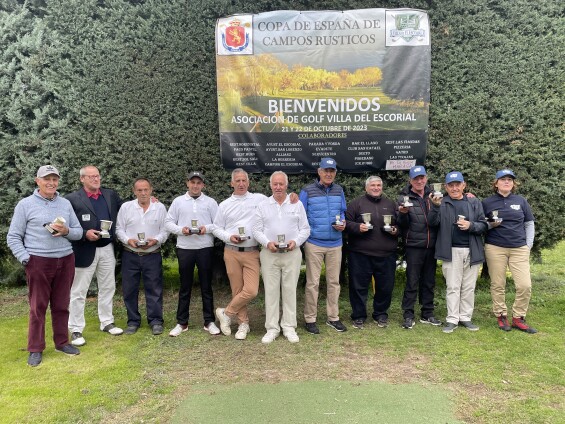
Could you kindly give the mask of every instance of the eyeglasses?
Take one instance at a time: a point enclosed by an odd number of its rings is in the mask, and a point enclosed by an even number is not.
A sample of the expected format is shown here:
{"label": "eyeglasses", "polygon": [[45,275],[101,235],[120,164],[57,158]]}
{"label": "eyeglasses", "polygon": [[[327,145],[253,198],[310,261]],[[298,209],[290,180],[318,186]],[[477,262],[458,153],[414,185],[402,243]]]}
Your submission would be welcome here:
{"label": "eyeglasses", "polygon": [[100,175],[86,175],[82,176],[90,180],[100,179],[101,178]]}

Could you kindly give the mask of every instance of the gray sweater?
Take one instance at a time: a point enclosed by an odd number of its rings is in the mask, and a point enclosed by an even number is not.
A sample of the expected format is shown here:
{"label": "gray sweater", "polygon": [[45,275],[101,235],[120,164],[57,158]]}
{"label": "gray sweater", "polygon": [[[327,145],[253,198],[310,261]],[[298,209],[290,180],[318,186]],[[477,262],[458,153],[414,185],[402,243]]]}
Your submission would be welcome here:
{"label": "gray sweater", "polygon": [[[30,255],[52,258],[59,258],[67,256],[73,252],[70,240],[79,240],[82,236],[83,231],[69,201],[57,194],[52,202],[41,197],[37,188],[33,194],[23,199],[16,205],[7,236],[7,244],[18,261],[22,262],[29,260]],[[57,217],[63,217],[66,221],[65,225],[69,228],[69,234],[64,237],[54,237],[43,225],[52,222]]]}

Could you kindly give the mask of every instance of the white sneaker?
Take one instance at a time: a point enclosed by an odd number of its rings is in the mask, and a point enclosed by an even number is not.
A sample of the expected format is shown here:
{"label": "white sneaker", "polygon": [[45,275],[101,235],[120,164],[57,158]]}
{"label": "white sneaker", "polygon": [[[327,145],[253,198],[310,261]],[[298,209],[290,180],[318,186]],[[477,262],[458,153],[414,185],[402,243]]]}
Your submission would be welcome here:
{"label": "white sneaker", "polygon": [[238,330],[235,335],[235,339],[240,340],[244,340],[246,339],[247,335],[250,331],[250,326],[246,323],[241,323],[238,328]]}
{"label": "white sneaker", "polygon": [[178,324],[169,332],[169,336],[173,337],[177,337],[178,336],[182,333],[188,331],[188,325],[182,326],[184,325]]}
{"label": "white sneaker", "polygon": [[261,341],[264,344],[269,344],[273,342],[279,335],[279,332],[276,330],[268,330],[266,334],[263,337]]}
{"label": "white sneaker", "polygon": [[225,308],[217,308],[215,312],[217,318],[220,324],[220,328],[222,333],[227,336],[231,335],[231,331],[230,324],[231,326],[231,321],[230,317],[225,314]]}
{"label": "white sneaker", "polygon": [[299,337],[296,333],[295,331],[287,331],[283,333],[285,334],[284,335],[290,343],[298,343],[299,341]]}
{"label": "white sneaker", "polygon": [[116,324],[112,323],[102,327],[101,325],[101,330],[115,336],[123,334],[123,329],[120,328],[114,325]]}
{"label": "white sneaker", "polygon": [[220,334],[220,329],[216,326],[214,322],[210,322],[208,325],[203,327],[204,330],[208,332],[212,335],[216,335]]}
{"label": "white sneaker", "polygon": [[71,344],[74,346],[81,346],[85,345],[86,342],[81,332],[73,332],[71,336]]}

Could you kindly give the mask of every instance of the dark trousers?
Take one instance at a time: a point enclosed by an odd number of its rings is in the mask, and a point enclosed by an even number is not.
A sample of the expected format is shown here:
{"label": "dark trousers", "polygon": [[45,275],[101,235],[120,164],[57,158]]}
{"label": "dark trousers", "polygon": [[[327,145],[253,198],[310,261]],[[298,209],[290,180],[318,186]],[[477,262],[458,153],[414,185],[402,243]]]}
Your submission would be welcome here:
{"label": "dark trousers", "polygon": [[183,325],[187,325],[189,318],[189,308],[194,277],[194,269],[197,265],[201,291],[203,312],[204,325],[215,321],[214,314],[212,283],[212,261],[213,247],[198,249],[183,249],[177,248],[176,252],[178,260],[180,281],[179,298],[177,313],[177,323]]}
{"label": "dark trousers", "polygon": [[434,296],[436,265],[436,259],[434,258],[435,248],[416,248],[406,247],[405,252],[405,258],[407,263],[406,278],[406,283],[402,303],[402,307],[404,318],[415,318],[414,307],[418,296],[421,307],[421,317],[426,319],[434,315]]}
{"label": "dark trousers", "polygon": [[395,279],[396,261],[396,254],[394,253],[385,257],[380,257],[370,256],[355,252],[349,252],[349,294],[352,311],[351,318],[355,320],[359,319],[366,320],[367,316],[366,305],[371,278],[374,277],[375,281],[375,294],[373,298],[373,312],[372,316],[376,321],[381,317],[388,318],[388,312],[391,302]]}
{"label": "dark trousers", "polygon": [[146,302],[147,320],[150,326],[158,324],[163,324],[163,284],[162,261],[161,253],[155,253],[142,256],[124,250],[122,258],[122,285],[124,301],[126,307],[128,319],[127,325],[139,327],[141,323],[141,316],[139,312],[138,306],[139,288],[142,277]]}
{"label": "dark trousers", "polygon": [[45,324],[47,308],[50,304],[54,344],[56,348],[60,348],[68,344],[68,328],[70,291],[75,273],[74,260],[74,253],[61,258],[50,258],[31,255],[25,270],[28,284],[28,298],[30,306],[28,337],[28,352],[43,352],[46,346],[45,339]]}

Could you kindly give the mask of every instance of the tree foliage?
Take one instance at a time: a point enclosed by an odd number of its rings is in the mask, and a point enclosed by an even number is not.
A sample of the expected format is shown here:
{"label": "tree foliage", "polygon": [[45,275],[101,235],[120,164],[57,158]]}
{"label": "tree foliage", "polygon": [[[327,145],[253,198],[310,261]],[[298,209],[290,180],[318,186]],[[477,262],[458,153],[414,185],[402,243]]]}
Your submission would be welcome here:
{"label": "tree foliage", "polygon": [[[63,174],[60,188],[64,194],[78,188],[78,171],[84,164],[96,164],[102,172],[104,185],[116,189],[123,197],[130,197],[132,179],[143,175],[152,179],[157,197],[167,205],[184,190],[185,171],[198,168],[206,174],[208,194],[220,201],[230,194],[229,173],[221,168],[217,114],[214,32],[216,18],[237,13],[257,13],[276,9],[315,10],[407,7],[428,9],[432,27],[432,64],[430,121],[427,163],[431,181],[440,181],[449,170],[458,169],[466,175],[470,190],[480,197],[487,196],[496,169],[512,167],[522,182],[520,192],[529,199],[537,219],[536,249],[552,246],[564,237],[564,147],[563,138],[565,73],[563,63],[565,39],[562,7],[555,1],[498,0],[380,1],[243,0],[151,1],[99,0],[4,1],[0,7],[0,176],[3,194],[0,200],[0,237],[4,240],[15,202],[32,192],[35,169],[48,161],[57,166]],[[340,72],[324,74],[315,72],[304,79],[331,88],[394,81],[374,70],[356,73]],[[267,78],[280,78],[282,88],[304,69],[283,69],[274,61],[264,57],[266,74],[248,88],[257,93],[274,88]],[[407,179],[406,172],[382,172],[386,193],[393,198]],[[349,200],[362,193],[365,175],[339,175]],[[251,190],[269,193],[267,175],[253,176]],[[314,176],[291,176],[291,189],[297,191]],[[401,93],[403,87],[385,86],[383,90]],[[8,252],[4,243],[0,247],[0,257]],[[290,85],[287,90],[301,89]]]}

